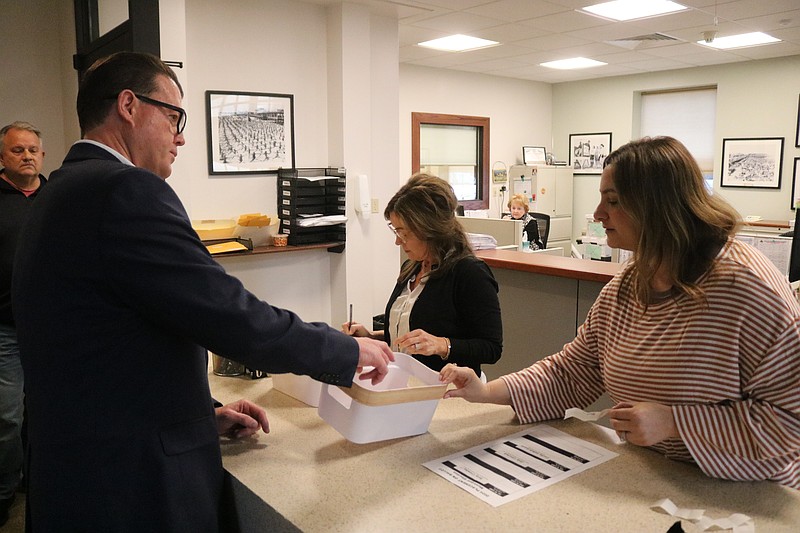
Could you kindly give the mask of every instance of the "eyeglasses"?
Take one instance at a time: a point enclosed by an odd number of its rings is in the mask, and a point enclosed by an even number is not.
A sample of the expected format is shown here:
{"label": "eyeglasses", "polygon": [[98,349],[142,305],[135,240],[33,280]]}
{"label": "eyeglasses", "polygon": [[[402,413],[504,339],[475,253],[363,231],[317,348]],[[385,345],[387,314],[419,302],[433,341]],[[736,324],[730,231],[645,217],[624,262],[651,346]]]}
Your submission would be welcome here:
{"label": "eyeglasses", "polygon": [[394,227],[391,221],[387,221],[387,226],[395,235],[401,242],[406,243],[408,239],[405,230],[399,230]]}
{"label": "eyeglasses", "polygon": [[173,116],[169,117],[176,130],[176,135],[183,133],[187,119],[186,111],[180,107],[176,106],[138,94],[134,93],[137,98],[142,101],[152,105],[162,107],[179,113],[177,119]]}

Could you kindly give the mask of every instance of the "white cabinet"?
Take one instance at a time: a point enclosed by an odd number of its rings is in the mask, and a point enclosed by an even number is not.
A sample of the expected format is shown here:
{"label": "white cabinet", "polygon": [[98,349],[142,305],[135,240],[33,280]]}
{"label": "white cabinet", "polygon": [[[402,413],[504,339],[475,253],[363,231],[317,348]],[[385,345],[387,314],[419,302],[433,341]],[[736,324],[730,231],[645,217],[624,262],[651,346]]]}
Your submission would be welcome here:
{"label": "white cabinet", "polygon": [[509,175],[511,194],[523,194],[528,197],[530,205],[530,211],[544,213],[550,215],[551,219],[550,231],[548,239],[548,248],[562,247],[566,256],[570,256],[572,237],[573,170],[568,167],[513,165],[510,170]]}

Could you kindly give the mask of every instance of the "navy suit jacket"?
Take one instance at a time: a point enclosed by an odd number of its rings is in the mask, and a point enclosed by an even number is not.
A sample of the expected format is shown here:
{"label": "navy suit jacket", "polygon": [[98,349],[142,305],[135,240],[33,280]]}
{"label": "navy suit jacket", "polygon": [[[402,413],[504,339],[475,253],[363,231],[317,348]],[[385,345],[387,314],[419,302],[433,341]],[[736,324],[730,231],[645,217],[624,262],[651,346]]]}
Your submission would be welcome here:
{"label": "navy suit jacket", "polygon": [[179,199],[163,179],[143,169],[124,165],[105,149],[86,143],[77,143],[35,201],[16,256],[12,296],[26,384],[28,432],[28,529],[35,531],[216,531],[223,474],[220,450],[207,378],[207,349],[253,368],[275,373],[292,372],[349,387],[358,363],[357,341],[321,323],[304,323],[293,313],[261,302],[213,260],[195,233]]}

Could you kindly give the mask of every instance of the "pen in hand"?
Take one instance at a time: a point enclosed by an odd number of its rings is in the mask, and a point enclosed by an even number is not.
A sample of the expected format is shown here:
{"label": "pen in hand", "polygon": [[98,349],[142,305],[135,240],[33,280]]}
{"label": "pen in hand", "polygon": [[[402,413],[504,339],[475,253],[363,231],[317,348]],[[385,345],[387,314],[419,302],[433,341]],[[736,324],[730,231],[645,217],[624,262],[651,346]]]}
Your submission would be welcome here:
{"label": "pen in hand", "polygon": [[352,328],[353,316],[353,304],[349,304],[349,313],[348,330],[348,334],[350,334],[351,326]]}

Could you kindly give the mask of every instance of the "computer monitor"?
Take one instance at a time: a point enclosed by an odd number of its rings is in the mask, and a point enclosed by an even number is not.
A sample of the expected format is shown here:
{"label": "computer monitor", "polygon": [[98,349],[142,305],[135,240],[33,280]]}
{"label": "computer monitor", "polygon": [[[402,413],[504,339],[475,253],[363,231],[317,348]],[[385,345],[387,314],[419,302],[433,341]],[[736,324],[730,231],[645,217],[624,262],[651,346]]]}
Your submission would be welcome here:
{"label": "computer monitor", "polygon": [[790,282],[794,282],[800,280],[800,231],[797,230],[800,228],[800,209],[796,209],[795,218],[795,222],[792,234],[792,243],[790,255],[788,276]]}

